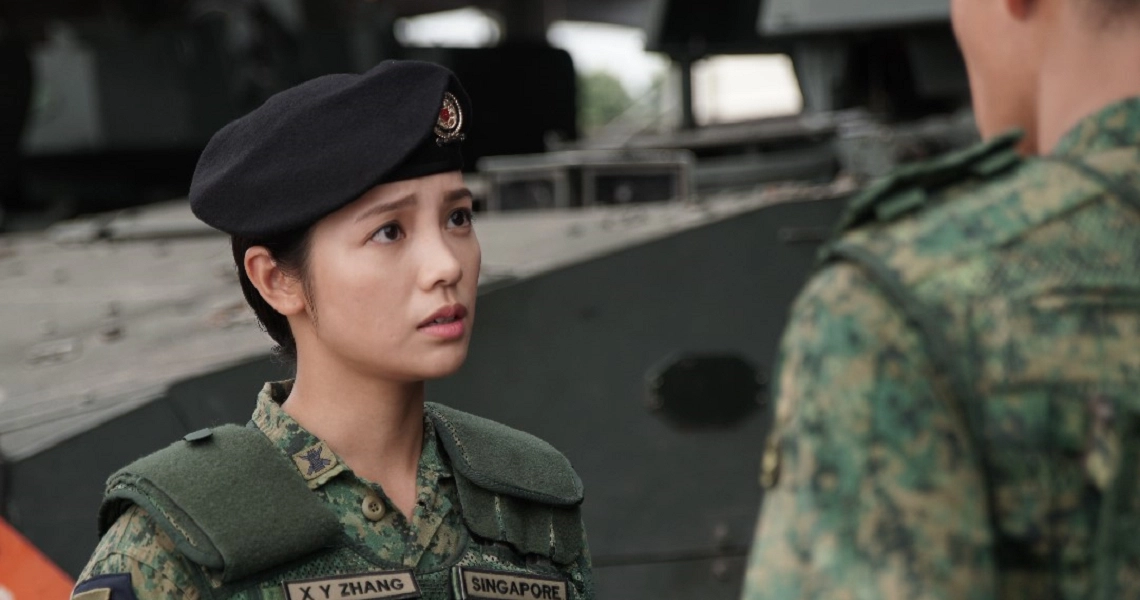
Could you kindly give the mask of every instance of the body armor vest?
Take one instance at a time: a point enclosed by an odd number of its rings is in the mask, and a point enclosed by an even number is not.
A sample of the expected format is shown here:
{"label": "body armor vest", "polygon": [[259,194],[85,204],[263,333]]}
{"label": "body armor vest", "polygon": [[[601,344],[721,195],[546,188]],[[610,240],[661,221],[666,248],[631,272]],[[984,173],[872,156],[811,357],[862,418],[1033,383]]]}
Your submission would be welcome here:
{"label": "body armor vest", "polygon": [[579,508],[583,498],[582,483],[566,458],[542,440],[494,422],[429,402],[424,408],[452,465],[466,529],[459,551],[440,570],[416,573],[400,564],[387,564],[346,535],[336,517],[310,489],[285,456],[257,428],[228,425],[196,433],[124,468],[110,477],[100,513],[100,536],[133,504],[142,508],[174,542],[177,551],[200,568],[194,572],[204,598],[316,600],[402,598],[519,598],[573,600],[592,598],[592,582],[581,566],[585,543]]}

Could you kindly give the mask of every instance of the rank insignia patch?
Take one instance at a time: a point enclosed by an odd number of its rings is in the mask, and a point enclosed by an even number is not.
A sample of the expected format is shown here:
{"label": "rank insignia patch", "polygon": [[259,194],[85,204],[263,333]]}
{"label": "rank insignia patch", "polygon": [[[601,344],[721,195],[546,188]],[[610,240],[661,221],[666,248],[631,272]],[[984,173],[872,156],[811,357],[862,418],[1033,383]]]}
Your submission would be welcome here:
{"label": "rank insignia patch", "polygon": [[437,141],[440,145],[456,141],[462,141],[465,137],[462,131],[464,123],[464,116],[458,100],[451,92],[445,92],[434,130],[437,137]]}
{"label": "rank insignia patch", "polygon": [[338,462],[335,456],[322,441],[293,455],[293,460],[306,481],[312,481],[327,473],[337,466]]}

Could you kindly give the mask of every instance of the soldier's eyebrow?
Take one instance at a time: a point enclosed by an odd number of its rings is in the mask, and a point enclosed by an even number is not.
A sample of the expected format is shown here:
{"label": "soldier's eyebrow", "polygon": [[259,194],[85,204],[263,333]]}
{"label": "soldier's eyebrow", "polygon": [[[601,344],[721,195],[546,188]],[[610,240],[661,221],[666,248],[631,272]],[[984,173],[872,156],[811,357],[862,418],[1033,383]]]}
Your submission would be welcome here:
{"label": "soldier's eyebrow", "polygon": [[444,195],[444,204],[451,204],[462,200],[474,198],[473,194],[467,187],[452,190]]}
{"label": "soldier's eyebrow", "polygon": [[415,194],[410,194],[402,198],[389,202],[375,205],[364,211],[356,217],[355,222],[359,222],[368,218],[381,214],[398,210],[417,205],[417,200]]}
{"label": "soldier's eyebrow", "polygon": [[[414,206],[418,203],[416,194],[412,193],[400,199],[375,205],[362,212],[356,217],[355,222],[359,222],[378,215]],[[464,187],[447,192],[444,196],[444,204],[451,204],[467,199],[473,199],[473,194],[468,188]]]}

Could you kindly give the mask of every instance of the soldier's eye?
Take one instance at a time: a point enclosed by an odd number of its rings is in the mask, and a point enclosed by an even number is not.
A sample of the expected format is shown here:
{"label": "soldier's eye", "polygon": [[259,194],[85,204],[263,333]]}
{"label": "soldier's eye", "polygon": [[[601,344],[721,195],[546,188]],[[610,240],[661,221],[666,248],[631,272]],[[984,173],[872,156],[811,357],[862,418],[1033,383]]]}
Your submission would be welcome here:
{"label": "soldier's eye", "polygon": [[454,228],[468,227],[473,224],[474,216],[471,210],[467,208],[462,208],[454,211],[449,215],[448,225]]}
{"label": "soldier's eye", "polygon": [[384,244],[392,243],[404,238],[404,232],[398,223],[389,223],[379,228],[372,236],[372,240]]}

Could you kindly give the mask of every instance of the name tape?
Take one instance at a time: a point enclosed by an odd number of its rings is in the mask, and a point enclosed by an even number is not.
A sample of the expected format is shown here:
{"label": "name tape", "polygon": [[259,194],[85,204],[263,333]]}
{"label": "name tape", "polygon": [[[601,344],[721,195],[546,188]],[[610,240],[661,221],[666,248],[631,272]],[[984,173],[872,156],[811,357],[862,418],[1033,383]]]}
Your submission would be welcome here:
{"label": "name tape", "polygon": [[458,581],[461,600],[570,600],[568,583],[562,579],[524,574],[456,567],[455,574]]}
{"label": "name tape", "polygon": [[418,584],[411,570],[396,570],[369,573],[342,577],[335,577],[283,582],[283,586],[287,600],[396,600],[417,598],[421,596]]}

